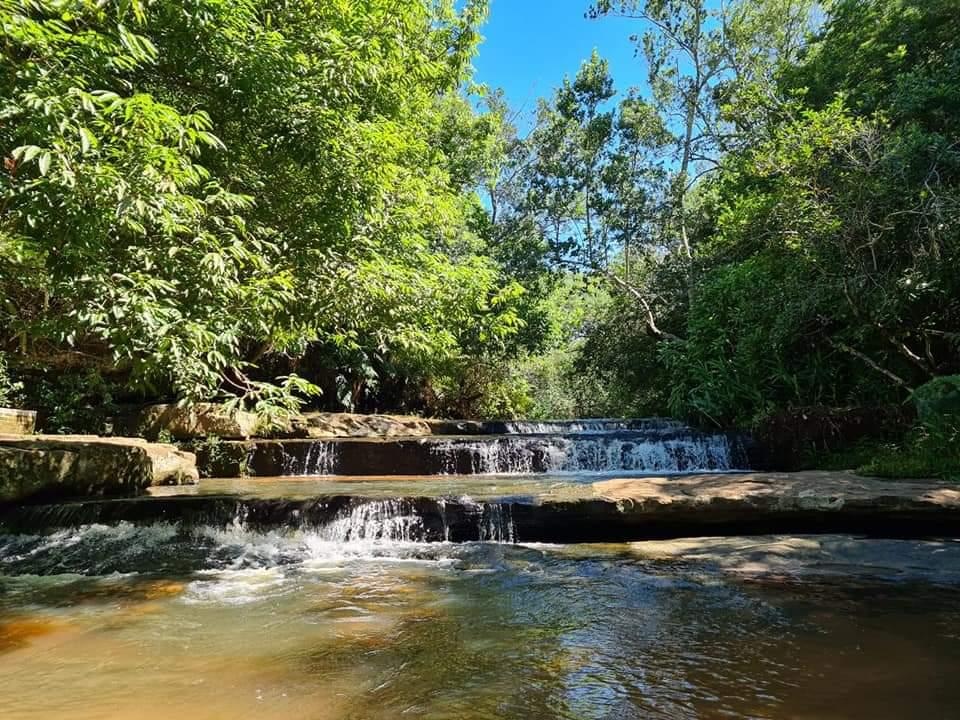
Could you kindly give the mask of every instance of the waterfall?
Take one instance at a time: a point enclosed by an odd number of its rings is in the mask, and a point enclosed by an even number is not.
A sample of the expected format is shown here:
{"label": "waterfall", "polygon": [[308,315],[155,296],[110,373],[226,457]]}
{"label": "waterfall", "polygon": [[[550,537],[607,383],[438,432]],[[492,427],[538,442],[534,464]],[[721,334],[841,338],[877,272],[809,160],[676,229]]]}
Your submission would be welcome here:
{"label": "waterfall", "polygon": [[499,503],[479,503],[466,496],[450,501],[451,511],[448,516],[448,500],[442,498],[435,501],[426,510],[427,518],[414,501],[406,499],[365,500],[344,509],[317,531],[321,540],[332,543],[395,542],[405,543],[422,542],[437,538],[436,533],[431,533],[427,523],[439,521],[442,540],[448,542],[451,536],[451,518],[465,519],[474,526],[471,534],[480,542],[505,543],[512,544],[516,542],[516,534],[510,506]]}
{"label": "waterfall", "polygon": [[294,440],[253,442],[246,466],[258,476],[387,476],[568,473],[684,473],[740,470],[748,468],[744,439],[734,434],[700,431],[673,420],[651,418],[628,420],[595,420],[488,423],[489,434],[452,435],[400,438],[345,438],[330,440]]}
{"label": "waterfall", "polygon": [[341,514],[319,531],[322,539],[337,543],[380,540],[385,541],[411,542],[424,540],[424,527],[423,520],[411,503],[400,499],[367,501],[358,504]]}
{"label": "waterfall", "polygon": [[735,441],[723,434],[681,434],[673,437],[651,438],[644,433],[629,433],[622,435],[544,436],[508,436],[486,439],[453,439],[430,443],[430,451],[436,457],[441,474],[527,474],[541,472],[663,472],[728,471],[737,467],[739,449]]}
{"label": "waterfall", "polygon": [[[439,474],[494,474],[498,473],[523,474],[531,474],[539,471],[535,450],[539,443],[526,438],[518,437],[511,440],[504,438],[469,440],[455,439],[430,442],[429,447],[431,455],[437,460]],[[467,467],[463,467],[465,458]]]}
{"label": "waterfall", "polygon": [[336,473],[338,458],[338,447],[336,443],[321,441],[317,441],[296,446],[307,448],[304,454],[294,454],[289,451],[288,446],[284,447],[282,463],[282,476],[309,476],[332,475]]}
{"label": "waterfall", "polygon": [[583,439],[563,440],[562,458],[558,452],[551,457],[560,458],[551,469],[564,472],[601,471],[686,472],[700,470],[729,470],[733,468],[733,448],[729,439],[724,435],[702,435],[655,441],[613,438],[609,439]]}
{"label": "waterfall", "polygon": [[505,507],[498,503],[484,505],[479,526],[479,541],[512,544],[516,542],[514,525],[510,506]]}

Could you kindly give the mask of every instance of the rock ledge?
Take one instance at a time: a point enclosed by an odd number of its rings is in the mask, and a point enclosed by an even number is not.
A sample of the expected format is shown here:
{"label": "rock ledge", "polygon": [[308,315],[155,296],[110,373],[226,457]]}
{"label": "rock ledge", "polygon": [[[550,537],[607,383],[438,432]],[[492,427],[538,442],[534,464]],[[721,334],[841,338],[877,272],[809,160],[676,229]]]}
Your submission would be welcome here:
{"label": "rock ledge", "polygon": [[153,485],[175,485],[196,483],[198,479],[195,456],[171,445],[150,443],[138,438],[108,438],[93,436],[32,436],[0,435],[0,501],[47,500],[108,496],[130,496],[140,494]]}

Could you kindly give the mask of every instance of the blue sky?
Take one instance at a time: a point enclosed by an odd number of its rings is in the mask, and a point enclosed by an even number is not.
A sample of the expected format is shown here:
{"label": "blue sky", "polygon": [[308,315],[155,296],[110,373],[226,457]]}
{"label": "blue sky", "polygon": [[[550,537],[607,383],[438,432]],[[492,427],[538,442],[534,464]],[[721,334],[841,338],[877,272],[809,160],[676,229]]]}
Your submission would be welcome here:
{"label": "blue sky", "polygon": [[[538,97],[549,96],[565,75],[573,76],[583,60],[587,59],[595,47],[609,62],[617,89],[622,92],[630,87],[644,85],[645,73],[642,58],[634,58],[634,45],[629,41],[630,35],[644,30],[639,22],[610,16],[599,20],[589,20],[584,17],[590,0],[491,0],[490,17],[482,32],[485,39],[475,60],[476,81],[504,89],[512,108],[532,114]],[[521,120],[520,126],[528,124]]]}

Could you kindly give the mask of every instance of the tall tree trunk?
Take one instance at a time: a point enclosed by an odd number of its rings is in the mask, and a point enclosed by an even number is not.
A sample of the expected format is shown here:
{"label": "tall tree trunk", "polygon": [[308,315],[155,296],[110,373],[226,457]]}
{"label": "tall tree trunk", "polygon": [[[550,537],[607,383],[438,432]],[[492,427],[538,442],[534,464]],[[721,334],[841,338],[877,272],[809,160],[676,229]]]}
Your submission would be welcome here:
{"label": "tall tree trunk", "polygon": [[678,190],[677,209],[680,215],[679,219],[683,251],[688,259],[692,259],[692,255],[687,228],[685,199],[687,188],[689,168],[692,152],[692,141],[696,116],[696,100],[689,99],[687,108],[685,126],[685,131],[681,164],[678,183]]}

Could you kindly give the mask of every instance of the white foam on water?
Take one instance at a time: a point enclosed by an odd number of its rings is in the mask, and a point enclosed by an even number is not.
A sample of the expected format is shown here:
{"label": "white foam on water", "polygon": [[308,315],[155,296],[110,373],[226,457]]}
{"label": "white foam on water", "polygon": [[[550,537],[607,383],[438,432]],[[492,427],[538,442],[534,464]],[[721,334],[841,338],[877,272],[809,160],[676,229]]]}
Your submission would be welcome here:
{"label": "white foam on water", "polygon": [[176,525],[168,523],[157,523],[149,525],[137,525],[123,521],[115,525],[91,524],[75,528],[64,529],[41,535],[0,535],[0,564],[18,563],[40,556],[62,554],[88,545],[93,548],[127,554],[142,553],[169,541],[176,536],[178,530]]}
{"label": "white foam on water", "polygon": [[662,418],[621,419],[600,418],[596,419],[528,421],[522,420],[504,422],[507,434],[562,434],[585,433],[610,433],[631,430],[641,430],[645,432],[668,432],[683,428],[683,424],[675,420]]}
{"label": "white foam on water", "polygon": [[440,460],[441,473],[450,475],[459,474],[465,470],[472,474],[498,474],[511,475],[540,473],[597,473],[623,471],[676,473],[705,471],[710,472],[735,470],[735,448],[729,436],[721,434],[698,434],[691,434],[653,440],[644,433],[624,436],[507,436],[485,439],[453,439],[430,443],[431,453]]}
{"label": "white foam on water", "polygon": [[[525,475],[542,473],[661,472],[714,472],[735,470],[742,453],[737,439],[730,435],[697,431],[675,420],[648,418],[627,420],[511,421],[503,424],[508,434],[442,438],[438,437],[420,438],[417,442],[427,447],[432,459],[422,471],[426,474],[484,474]],[[296,441],[282,444],[284,451],[280,471],[283,476],[298,477],[335,475],[341,468],[339,442],[319,440],[310,442]],[[380,474],[391,474],[390,466],[385,464]]]}
{"label": "white foam on water", "polygon": [[724,435],[700,435],[667,440],[647,440],[612,438],[590,439],[562,439],[560,444],[563,449],[562,457],[557,462],[557,454],[550,457],[558,464],[550,470],[568,472],[599,472],[621,470],[655,472],[680,472],[730,470],[733,465],[733,450],[729,438]]}
{"label": "white foam on water", "polygon": [[481,542],[488,542],[514,544],[516,536],[510,505],[505,507],[497,503],[485,506],[480,526],[479,538]]}
{"label": "white foam on water", "polygon": [[288,589],[286,575],[280,567],[259,567],[240,570],[220,570],[200,571],[206,578],[189,582],[181,601],[187,604],[242,605],[258,602],[274,597]]}
{"label": "white foam on water", "polygon": [[321,529],[321,538],[334,543],[348,543],[352,541],[371,541],[382,540],[404,542],[410,542],[422,539],[424,530],[423,520],[416,512],[412,504],[401,499],[389,499],[363,502],[351,507],[348,512],[341,513],[330,523]]}
{"label": "white foam on water", "polygon": [[299,477],[332,475],[336,473],[339,456],[339,447],[337,443],[321,441],[306,443],[307,448],[306,453],[301,457],[284,452],[282,464],[282,474],[286,476]]}

